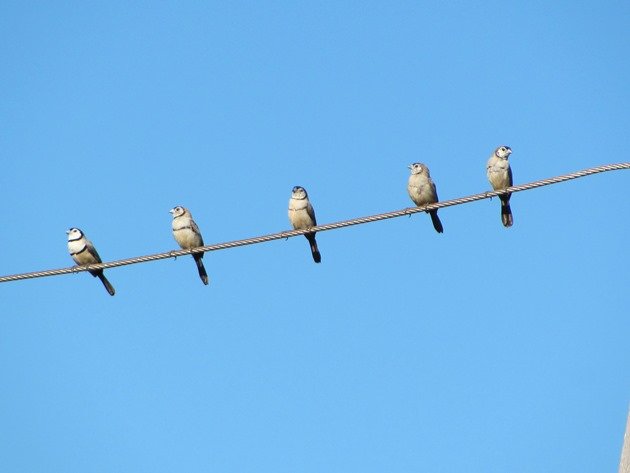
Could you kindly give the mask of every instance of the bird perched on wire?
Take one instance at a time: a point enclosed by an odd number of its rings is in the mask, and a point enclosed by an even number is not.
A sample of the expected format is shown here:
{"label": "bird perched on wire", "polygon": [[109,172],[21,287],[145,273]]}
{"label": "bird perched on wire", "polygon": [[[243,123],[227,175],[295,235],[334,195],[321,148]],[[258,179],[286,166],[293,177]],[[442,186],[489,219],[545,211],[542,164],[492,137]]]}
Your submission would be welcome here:
{"label": "bird perched on wire", "polygon": [[[89,241],[81,230],[73,227],[66,232],[68,236],[68,249],[71,256],[77,265],[87,265],[101,263],[102,261],[91,241]],[[92,276],[99,278],[110,295],[114,296],[115,292],[114,288],[104,275],[103,269],[88,270]]]}
{"label": "bird perched on wire", "polygon": [[[289,220],[294,229],[307,229],[317,225],[314,210],[308,198],[308,194],[304,188],[300,186],[295,186],[292,190],[292,194],[289,201],[288,214]],[[317,263],[321,263],[321,255],[318,249],[315,237],[315,232],[311,232],[304,234],[309,243],[313,259]]]}
{"label": "bird perched on wire", "polygon": [[[408,166],[410,170],[410,174],[407,187],[409,195],[414,203],[419,207],[438,202],[438,198],[435,184],[431,178],[428,167],[422,163],[414,163]],[[437,209],[429,211],[430,216],[435,230],[439,233],[443,233],[443,226],[438,216]]]}
{"label": "bird perched on wire", "polygon": [[[192,216],[189,210],[181,206],[177,206],[170,210],[173,217],[172,224],[172,229],[174,237],[177,242],[182,249],[193,249],[204,245],[203,239],[199,229]],[[204,284],[208,286],[208,276],[202,261],[204,253],[196,253],[192,255],[196,263],[199,275]]]}
{"label": "bird perched on wire", "polygon": [[[492,186],[495,191],[504,189],[513,185],[512,171],[508,159],[512,151],[510,147],[503,145],[496,148],[487,163],[487,177]],[[513,224],[513,217],[510,205],[510,199],[511,193],[499,195],[501,203],[501,216],[502,222],[505,227],[511,227]]]}

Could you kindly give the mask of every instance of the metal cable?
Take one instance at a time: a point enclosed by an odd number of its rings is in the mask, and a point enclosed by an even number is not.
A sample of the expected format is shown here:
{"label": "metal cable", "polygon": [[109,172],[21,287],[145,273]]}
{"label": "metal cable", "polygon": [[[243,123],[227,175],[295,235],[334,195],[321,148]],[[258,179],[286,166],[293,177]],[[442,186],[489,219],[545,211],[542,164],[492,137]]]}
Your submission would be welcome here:
{"label": "metal cable", "polygon": [[0,276],[0,283],[35,278],[73,273],[95,269],[104,269],[204,252],[213,251],[255,244],[302,235],[314,231],[319,232],[409,215],[416,213],[458,205],[489,198],[507,193],[514,193],[570,180],[598,173],[617,170],[630,169],[630,163],[619,163],[595,167],[560,176],[540,180],[525,184],[510,187],[504,190],[496,191],[490,191],[419,207],[415,207],[374,215],[356,218],[339,222],[320,225],[308,229],[287,231],[228,242],[209,245],[189,250],[176,250],[150,255],[135,257],[103,263],[32,272],[5,276]]}

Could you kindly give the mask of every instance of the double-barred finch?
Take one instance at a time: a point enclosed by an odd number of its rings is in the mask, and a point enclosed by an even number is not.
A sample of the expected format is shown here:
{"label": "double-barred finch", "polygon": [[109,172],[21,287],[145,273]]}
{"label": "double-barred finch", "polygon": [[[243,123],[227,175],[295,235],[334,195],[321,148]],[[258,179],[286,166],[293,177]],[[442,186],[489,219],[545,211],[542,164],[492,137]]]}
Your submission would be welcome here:
{"label": "double-barred finch", "polygon": [[[77,265],[85,265],[101,263],[102,261],[98,253],[91,242],[87,239],[82,231],[77,228],[71,228],[67,231],[68,239],[68,249],[71,256]],[[114,288],[104,275],[103,269],[88,270],[92,276],[99,278],[110,295],[114,296],[115,292]]]}
{"label": "double-barred finch", "polygon": [[[414,163],[408,166],[411,172],[409,178],[407,187],[409,195],[414,203],[419,207],[430,204],[437,203],[438,199],[435,183],[432,181],[428,167],[422,163]],[[443,226],[438,216],[437,209],[428,211],[432,220],[433,226],[438,233],[443,233]]]}
{"label": "double-barred finch", "polygon": [[[288,214],[289,220],[294,229],[307,229],[317,225],[314,210],[308,198],[308,194],[304,188],[300,186],[295,186],[292,190],[292,194],[289,201]],[[309,243],[313,259],[317,263],[321,263],[321,255],[318,249],[315,237],[316,232],[312,232],[304,234]]]}
{"label": "double-barred finch", "polygon": [[[173,217],[172,224],[172,229],[174,237],[177,242],[182,249],[193,249],[204,245],[203,239],[199,229],[192,216],[189,210],[181,206],[177,206],[170,210]],[[197,253],[192,255],[196,263],[199,275],[204,284],[208,286],[208,276],[204,267],[202,260],[204,253]]]}
{"label": "double-barred finch", "polygon": [[[512,171],[508,159],[512,151],[510,147],[503,145],[496,148],[487,163],[487,177],[492,186],[495,191],[504,189],[513,185]],[[511,194],[507,193],[499,196],[501,203],[501,216],[502,222],[505,227],[509,227],[513,225],[513,217],[509,203]]]}

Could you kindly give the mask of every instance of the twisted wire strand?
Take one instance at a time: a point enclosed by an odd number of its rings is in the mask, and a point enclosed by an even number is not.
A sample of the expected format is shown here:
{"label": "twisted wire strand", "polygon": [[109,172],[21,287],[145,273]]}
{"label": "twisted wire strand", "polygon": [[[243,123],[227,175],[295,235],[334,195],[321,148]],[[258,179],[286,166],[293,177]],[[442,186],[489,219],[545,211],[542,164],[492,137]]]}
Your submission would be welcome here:
{"label": "twisted wire strand", "polygon": [[409,215],[416,213],[468,203],[489,198],[507,193],[515,193],[608,171],[630,169],[630,162],[598,166],[567,174],[510,187],[503,190],[485,192],[418,207],[414,207],[332,223],[320,225],[308,229],[287,231],[227,242],[208,245],[193,249],[181,250],[176,250],[155,254],[124,259],[103,263],[47,270],[4,276],[0,276],[0,283],[28,279],[67,274],[98,269],[105,269],[199,253],[226,249],[267,242],[280,239],[286,239],[314,231],[320,232]]}

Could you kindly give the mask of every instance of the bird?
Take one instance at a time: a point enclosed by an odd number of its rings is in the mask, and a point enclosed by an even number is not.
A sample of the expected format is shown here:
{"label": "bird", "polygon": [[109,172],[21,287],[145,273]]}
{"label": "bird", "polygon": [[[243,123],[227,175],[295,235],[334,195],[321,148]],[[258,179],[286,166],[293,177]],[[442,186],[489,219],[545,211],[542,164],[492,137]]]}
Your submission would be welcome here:
{"label": "bird", "polygon": [[[85,235],[80,229],[73,227],[66,232],[68,236],[68,249],[71,256],[77,265],[88,265],[101,263],[102,261],[92,242],[87,239]],[[91,275],[100,279],[107,291],[111,296],[115,296],[115,289],[104,275],[103,269],[90,269],[89,272]]]}
{"label": "bird", "polygon": [[[504,189],[513,185],[513,180],[512,171],[508,159],[512,152],[509,146],[502,145],[497,147],[487,162],[487,178],[495,191]],[[513,226],[513,217],[509,201],[511,193],[499,195],[501,203],[501,217],[503,225],[507,228]]]}
{"label": "bird", "polygon": [[[428,167],[422,163],[414,163],[408,166],[411,172],[409,177],[407,189],[410,197],[415,204],[419,207],[438,202],[438,198],[435,184],[431,178]],[[435,231],[439,233],[443,233],[443,227],[438,215],[437,209],[429,211]]]}
{"label": "bird", "polygon": [[[289,201],[288,212],[289,220],[294,229],[307,229],[317,225],[314,210],[308,198],[307,190],[300,186],[293,187],[291,197]],[[304,234],[309,243],[313,259],[316,263],[321,263],[321,255],[318,249],[315,237],[316,231]]]}
{"label": "bird", "polygon": [[[182,249],[190,249],[199,247],[204,245],[203,239],[199,229],[192,216],[189,210],[181,206],[177,206],[170,210],[173,217],[172,226],[173,236]],[[196,263],[199,275],[204,285],[209,285],[208,276],[202,261],[204,253],[196,253],[192,255]]]}

